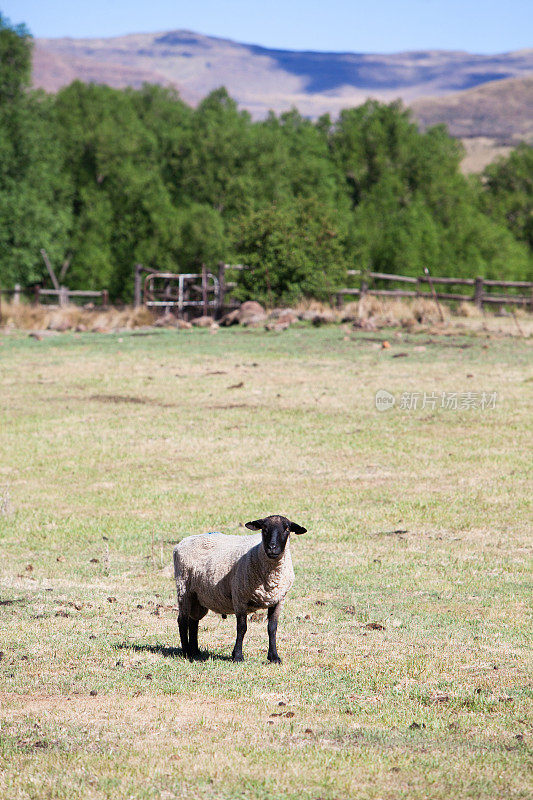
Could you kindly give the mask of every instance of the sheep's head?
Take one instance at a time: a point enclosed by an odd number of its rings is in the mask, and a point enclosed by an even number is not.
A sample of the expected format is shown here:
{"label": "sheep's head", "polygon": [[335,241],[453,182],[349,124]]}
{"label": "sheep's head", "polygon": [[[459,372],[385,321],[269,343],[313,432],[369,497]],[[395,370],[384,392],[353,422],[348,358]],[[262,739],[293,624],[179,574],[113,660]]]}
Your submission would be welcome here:
{"label": "sheep's head", "polygon": [[282,556],[291,531],[299,535],[305,533],[306,529],[283,516],[274,515],[265,518],[252,521],[246,523],[246,527],[252,530],[260,530],[262,534],[262,541],[265,552],[268,557],[272,559],[276,559]]}

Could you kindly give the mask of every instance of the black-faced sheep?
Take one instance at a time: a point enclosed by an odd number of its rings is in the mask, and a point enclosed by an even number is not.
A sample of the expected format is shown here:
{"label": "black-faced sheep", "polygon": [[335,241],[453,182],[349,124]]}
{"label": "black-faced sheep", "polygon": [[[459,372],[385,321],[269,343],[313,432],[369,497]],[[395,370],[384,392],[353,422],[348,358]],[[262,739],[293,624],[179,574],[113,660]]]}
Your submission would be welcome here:
{"label": "black-faced sheep", "polygon": [[294,582],[294,575],[289,544],[290,533],[303,534],[307,530],[283,516],[275,515],[245,523],[246,527],[262,533],[251,536],[226,535],[216,532],[186,537],[174,549],[174,565],[178,602],[178,622],[182,648],[185,655],[194,658],[198,656],[198,623],[210,609],[221,615],[235,614],[237,619],[237,635],[232,657],[234,661],[243,661],[242,646],[247,627],[247,615],[259,609],[267,609],[269,646],[267,659],[271,662],[281,663],[276,646],[277,623],[284,598]]}

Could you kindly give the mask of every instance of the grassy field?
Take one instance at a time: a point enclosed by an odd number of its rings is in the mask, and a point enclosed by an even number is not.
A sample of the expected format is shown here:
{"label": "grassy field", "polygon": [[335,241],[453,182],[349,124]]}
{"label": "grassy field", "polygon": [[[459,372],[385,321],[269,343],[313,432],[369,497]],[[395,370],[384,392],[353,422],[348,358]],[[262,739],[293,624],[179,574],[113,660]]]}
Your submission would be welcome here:
{"label": "grassy field", "polygon": [[[493,335],[348,333],[342,327],[294,328],[279,335],[257,330],[146,331],[104,335],[67,333],[37,341],[20,332],[1,337],[0,518],[2,557],[0,568],[0,796],[6,800],[44,798],[242,798],[315,800],[531,797],[531,446],[532,340]],[[169,564],[173,543],[189,533],[213,530],[244,533],[243,522],[281,512],[309,529],[291,543],[296,578],[277,631],[282,666],[266,664],[266,619],[251,619],[245,641],[245,664],[231,663],[235,621],[210,614],[199,624],[204,660],[190,663],[181,657]],[[379,388],[392,392],[397,403],[389,411],[376,411],[374,397]],[[458,392],[458,408],[441,408],[441,393]]]}

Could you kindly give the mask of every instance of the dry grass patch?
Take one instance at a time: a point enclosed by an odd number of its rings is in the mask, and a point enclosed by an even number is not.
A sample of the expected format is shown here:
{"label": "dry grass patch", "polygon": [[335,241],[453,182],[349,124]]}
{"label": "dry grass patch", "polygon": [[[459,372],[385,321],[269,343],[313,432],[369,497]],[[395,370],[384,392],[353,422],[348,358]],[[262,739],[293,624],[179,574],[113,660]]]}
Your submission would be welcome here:
{"label": "dry grass patch", "polygon": [[134,309],[128,308],[120,310],[114,308],[104,309],[87,309],[74,305],[59,309],[47,307],[46,305],[32,305],[24,303],[14,304],[2,303],[0,324],[7,330],[17,329],[28,330],[47,330],[61,332],[69,330],[88,331],[108,331],[119,328],[132,329],[153,324],[155,318],[151,311],[144,307]]}

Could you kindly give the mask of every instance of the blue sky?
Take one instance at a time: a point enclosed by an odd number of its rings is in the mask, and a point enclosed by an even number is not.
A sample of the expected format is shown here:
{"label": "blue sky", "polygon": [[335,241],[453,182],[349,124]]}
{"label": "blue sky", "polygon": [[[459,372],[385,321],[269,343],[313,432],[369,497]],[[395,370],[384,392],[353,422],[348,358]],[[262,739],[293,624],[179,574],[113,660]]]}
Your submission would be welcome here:
{"label": "blue sky", "polygon": [[211,35],[277,48],[367,52],[387,52],[422,49],[452,49],[483,53],[505,52],[533,46],[533,2],[529,0],[316,0],[201,0],[90,0],[0,0],[0,12],[14,23],[25,22],[35,37],[104,37],[131,33],[164,31],[184,28]]}

